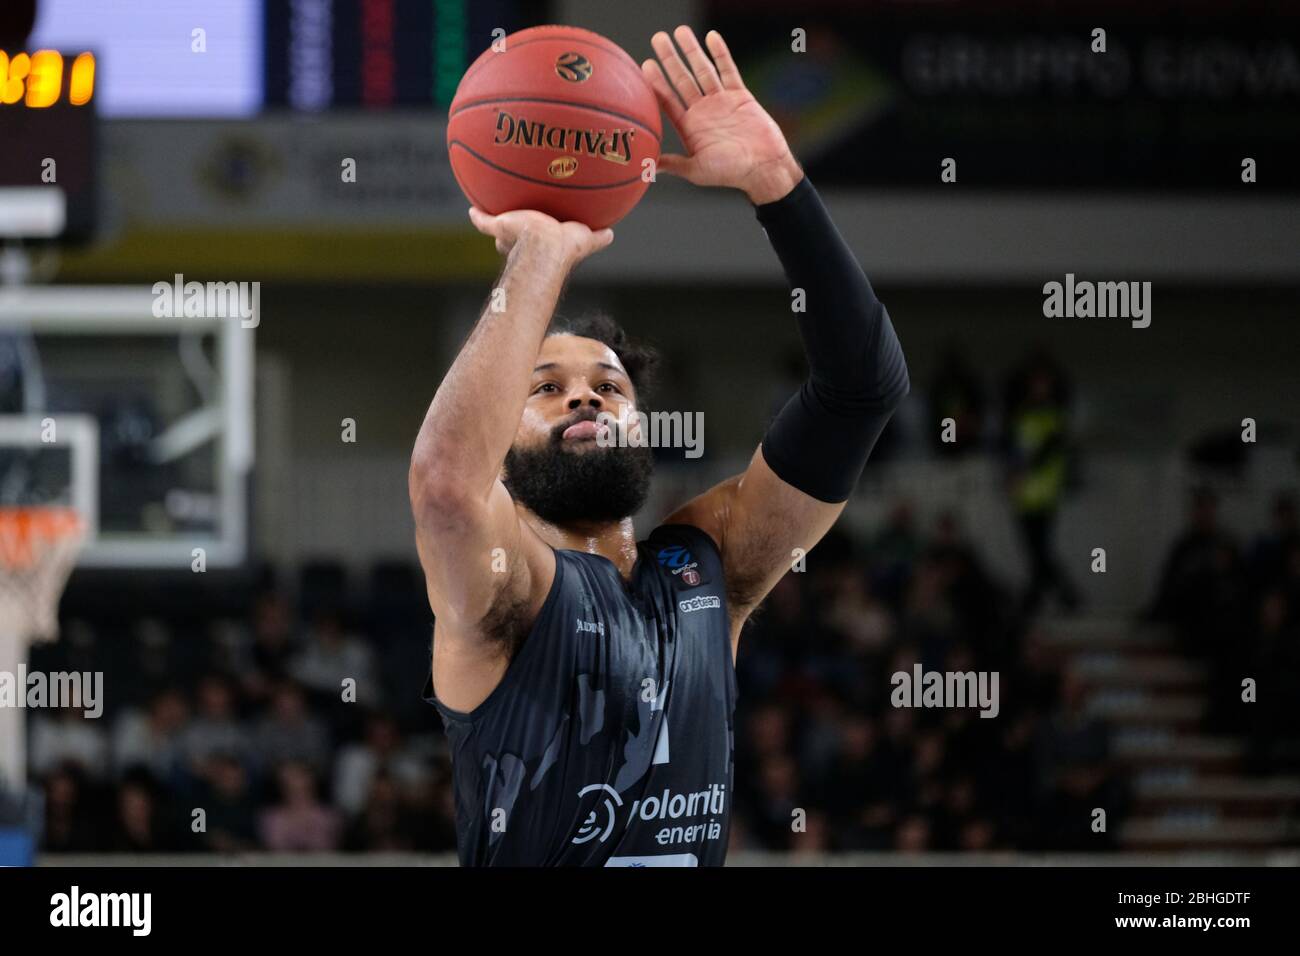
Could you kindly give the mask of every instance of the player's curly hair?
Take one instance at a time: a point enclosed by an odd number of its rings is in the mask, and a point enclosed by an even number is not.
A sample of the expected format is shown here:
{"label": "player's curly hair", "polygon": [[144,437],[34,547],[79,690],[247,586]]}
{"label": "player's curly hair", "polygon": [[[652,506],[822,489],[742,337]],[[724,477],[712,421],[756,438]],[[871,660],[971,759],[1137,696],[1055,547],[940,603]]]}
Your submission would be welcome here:
{"label": "player's curly hair", "polygon": [[597,311],[574,316],[554,315],[546,335],[569,334],[596,340],[608,346],[616,355],[626,371],[636,392],[637,403],[643,407],[656,383],[660,356],[655,348],[647,344],[632,341],[622,327],[606,313]]}

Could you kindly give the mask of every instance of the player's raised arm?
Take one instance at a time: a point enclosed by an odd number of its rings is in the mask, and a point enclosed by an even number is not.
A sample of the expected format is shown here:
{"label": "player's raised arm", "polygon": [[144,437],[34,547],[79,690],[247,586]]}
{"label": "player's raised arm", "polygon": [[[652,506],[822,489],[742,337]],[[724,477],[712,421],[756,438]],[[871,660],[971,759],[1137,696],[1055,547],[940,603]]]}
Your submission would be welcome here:
{"label": "player's raised arm", "polygon": [[415,443],[409,473],[409,491],[430,601],[438,620],[440,639],[473,639],[477,627],[507,590],[514,601],[528,597],[538,586],[531,573],[545,556],[545,549],[522,529],[513,504],[499,476],[522,416],[538,351],[567,276],[576,262],[613,241],[609,229],[594,233],[579,223],[560,223],[540,213],[522,210],[491,217],[474,208],[470,218],[480,231],[495,238],[497,247],[508,259],[493,296],[435,394]]}
{"label": "player's raised arm", "polygon": [[712,61],[687,27],[674,34],[684,56],[679,55],[665,33],[651,40],[662,67],[649,60],[642,67],[690,154],[662,158],[661,169],[699,184],[738,187],[750,198],[793,287],[802,290],[806,309],[796,314],[811,373],[808,380],[776,417],[746,471],[687,504],[671,519],[700,526],[718,540],[727,570],[729,601],[736,627],[791,566],[794,548],[810,549],[829,529],[842,510],[884,426],[909,389],[907,366],[887,313],[812,186],[797,165],[779,128],[745,87],[722,38],[714,31],[706,37]]}

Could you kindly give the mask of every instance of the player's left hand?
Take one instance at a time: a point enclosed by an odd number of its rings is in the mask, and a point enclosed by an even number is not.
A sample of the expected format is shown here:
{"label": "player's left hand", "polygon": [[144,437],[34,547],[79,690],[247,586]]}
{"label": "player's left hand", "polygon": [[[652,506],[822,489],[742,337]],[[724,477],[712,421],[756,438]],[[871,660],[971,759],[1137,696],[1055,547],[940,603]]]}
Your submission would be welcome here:
{"label": "player's left hand", "polygon": [[755,204],[775,201],[788,193],[803,176],[778,125],[745,87],[737,67],[718,31],[706,34],[707,54],[689,27],[680,25],[673,34],[685,57],[684,61],[666,32],[657,32],[650,41],[659,61],[648,59],[642,63],[643,74],[654,90],[660,104],[681,137],[690,155],[664,154],[659,159],[657,170],[682,177],[697,185],[732,187],[744,191]]}

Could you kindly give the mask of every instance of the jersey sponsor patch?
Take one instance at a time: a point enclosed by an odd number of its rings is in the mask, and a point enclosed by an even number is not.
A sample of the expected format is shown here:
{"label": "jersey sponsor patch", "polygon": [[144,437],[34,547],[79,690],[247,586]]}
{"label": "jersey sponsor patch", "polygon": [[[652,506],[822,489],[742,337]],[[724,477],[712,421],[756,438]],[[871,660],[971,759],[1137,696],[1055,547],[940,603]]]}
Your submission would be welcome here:
{"label": "jersey sponsor patch", "polygon": [[679,602],[679,609],[684,613],[707,609],[713,609],[720,608],[720,598],[715,595],[699,595]]}
{"label": "jersey sponsor patch", "polygon": [[688,548],[682,545],[668,545],[658,550],[656,557],[657,563],[672,575],[675,586],[681,591],[701,586],[710,582],[700,569],[700,565]]}

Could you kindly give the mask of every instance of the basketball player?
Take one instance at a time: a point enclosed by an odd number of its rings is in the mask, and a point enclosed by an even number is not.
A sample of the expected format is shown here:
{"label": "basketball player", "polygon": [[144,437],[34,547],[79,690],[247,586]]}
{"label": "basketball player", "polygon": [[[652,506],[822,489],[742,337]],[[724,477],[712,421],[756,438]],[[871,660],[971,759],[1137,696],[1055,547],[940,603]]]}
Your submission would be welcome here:
{"label": "basketball player", "polygon": [[807,310],[796,315],[812,375],[774,420],[745,471],[681,506],[640,542],[631,517],[646,499],[651,469],[649,448],[610,446],[607,418],[636,408],[647,356],[630,345],[610,319],[578,327],[552,326],[553,311],[573,266],[611,243],[613,233],[523,210],[490,216],[472,208],[470,218],[507,258],[499,283],[507,309],[485,310],[433,398],[413,451],[408,487],[435,625],[428,699],[438,707],[452,744],[459,855],[463,865],[721,865],[725,859],[733,797],[734,658],[743,623],[795,560],[795,549],[810,549],[837,520],[884,425],[909,388],[905,361],[887,313],[792,155],[778,126],[748,92],[720,35],[707,34],[708,56],[691,30],[680,26],[673,36],[657,33],[643,71],[690,154],[662,156],[658,168],[698,185],[740,189],[753,204],[791,284],[805,292]]}

